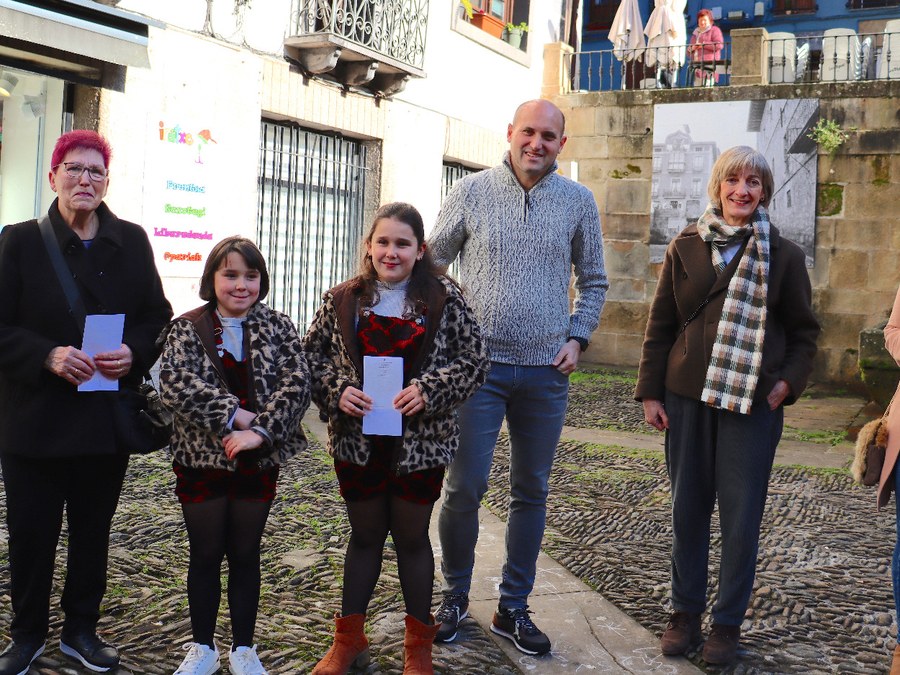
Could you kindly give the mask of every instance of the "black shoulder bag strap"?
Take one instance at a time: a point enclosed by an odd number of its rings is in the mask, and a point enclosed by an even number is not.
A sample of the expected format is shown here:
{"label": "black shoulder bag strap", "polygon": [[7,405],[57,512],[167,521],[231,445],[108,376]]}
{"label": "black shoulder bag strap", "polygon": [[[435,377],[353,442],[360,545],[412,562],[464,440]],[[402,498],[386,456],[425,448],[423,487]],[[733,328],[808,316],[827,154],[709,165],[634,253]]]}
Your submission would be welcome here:
{"label": "black shoulder bag strap", "polygon": [[68,301],[70,313],[77,321],[83,332],[86,318],[86,310],[80,293],[68,267],[63,257],[51,223],[48,214],[44,214],[37,222],[52,265]]}

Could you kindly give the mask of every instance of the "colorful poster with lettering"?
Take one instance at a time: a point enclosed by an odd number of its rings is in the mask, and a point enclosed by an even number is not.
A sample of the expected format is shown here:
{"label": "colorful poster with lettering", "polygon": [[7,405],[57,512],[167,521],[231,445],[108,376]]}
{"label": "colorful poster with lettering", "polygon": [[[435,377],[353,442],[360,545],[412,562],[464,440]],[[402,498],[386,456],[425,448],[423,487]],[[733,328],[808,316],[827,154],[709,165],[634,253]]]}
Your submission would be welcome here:
{"label": "colorful poster with lettering", "polygon": [[156,256],[156,263],[162,277],[200,277],[208,254],[214,244],[226,235],[220,231],[223,222],[222,209],[227,207],[220,196],[216,199],[214,186],[227,185],[222,180],[224,171],[222,146],[215,130],[200,123],[188,123],[180,119],[159,119],[157,128],[152,130],[151,159],[146,176],[147,210],[150,216],[146,224]]}

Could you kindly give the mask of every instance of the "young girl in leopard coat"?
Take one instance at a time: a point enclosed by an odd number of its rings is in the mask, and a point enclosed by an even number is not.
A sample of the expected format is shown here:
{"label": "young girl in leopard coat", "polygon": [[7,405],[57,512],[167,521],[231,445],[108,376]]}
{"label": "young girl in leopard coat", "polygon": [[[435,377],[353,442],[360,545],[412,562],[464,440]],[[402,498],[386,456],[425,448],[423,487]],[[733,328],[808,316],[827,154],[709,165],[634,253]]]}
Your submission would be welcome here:
{"label": "young girl in leopard coat", "polygon": [[[404,673],[433,673],[431,651],[436,629],[430,609],[435,565],[428,530],[433,505],[440,493],[443,475],[458,446],[456,408],[483,383],[490,365],[475,319],[455,283],[439,275],[425,246],[424,227],[419,211],[407,204],[393,203],[380,207],[365,241],[365,252],[359,276],[328,291],[303,342],[312,377],[312,398],[328,421],[329,446],[352,529],[346,554],[341,614],[335,615],[336,629],[332,648],[313,670],[314,675],[344,674],[355,661],[359,666],[368,661],[368,643],[364,633],[365,614],[381,569],[383,549],[388,532],[392,535],[406,610]],[[362,390],[363,359],[363,355],[403,357],[403,387],[392,402],[403,417],[402,436],[365,435],[362,430],[362,419],[372,408],[372,399]]]}
{"label": "young girl in leopard coat", "polygon": [[300,422],[309,404],[309,374],[299,335],[290,319],[260,302],[268,293],[269,279],[263,255],[250,240],[231,236],[217,244],[208,256],[200,286],[200,297],[207,303],[173,321],[166,332],[160,372],[161,401],[174,413],[173,453],[177,495],[182,506],[190,547],[188,594],[193,641],[176,675],[211,675],[219,670],[220,656],[213,639],[221,593],[220,573],[223,557],[228,557],[228,597],[233,636],[229,662],[232,675],[265,675],[253,642],[260,591],[260,551],[262,535],[273,499],[280,465],[308,446]]}

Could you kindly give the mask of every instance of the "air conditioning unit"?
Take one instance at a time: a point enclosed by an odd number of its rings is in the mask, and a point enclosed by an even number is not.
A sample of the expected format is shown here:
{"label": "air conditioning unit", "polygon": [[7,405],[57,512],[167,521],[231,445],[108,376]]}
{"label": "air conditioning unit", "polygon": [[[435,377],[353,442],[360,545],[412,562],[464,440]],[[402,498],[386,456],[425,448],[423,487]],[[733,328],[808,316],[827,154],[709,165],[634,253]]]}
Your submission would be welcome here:
{"label": "air conditioning unit", "polygon": [[746,19],[746,15],[744,11],[740,10],[734,10],[728,12],[727,17],[729,21],[740,21]]}

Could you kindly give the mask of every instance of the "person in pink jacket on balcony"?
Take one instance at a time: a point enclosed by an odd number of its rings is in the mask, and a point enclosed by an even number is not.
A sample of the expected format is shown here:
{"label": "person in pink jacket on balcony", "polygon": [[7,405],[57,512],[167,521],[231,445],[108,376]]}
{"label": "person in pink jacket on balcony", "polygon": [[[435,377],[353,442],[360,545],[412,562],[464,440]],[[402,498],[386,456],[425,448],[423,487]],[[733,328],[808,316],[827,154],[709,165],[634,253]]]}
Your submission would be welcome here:
{"label": "person in pink jacket on balcony", "polygon": [[713,15],[709,9],[702,9],[698,12],[697,19],[698,24],[691,36],[688,51],[691,57],[691,65],[694,75],[694,86],[714,86],[718,81],[715,62],[720,60],[724,44],[724,39],[721,29],[713,23]]}

